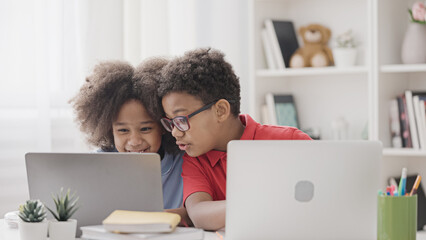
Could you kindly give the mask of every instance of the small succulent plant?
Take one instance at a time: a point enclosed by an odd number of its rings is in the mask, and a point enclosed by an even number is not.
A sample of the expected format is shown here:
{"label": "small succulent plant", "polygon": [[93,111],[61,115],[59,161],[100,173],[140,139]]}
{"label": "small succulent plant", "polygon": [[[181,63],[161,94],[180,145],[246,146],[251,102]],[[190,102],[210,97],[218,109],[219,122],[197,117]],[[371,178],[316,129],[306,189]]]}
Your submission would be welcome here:
{"label": "small succulent plant", "polygon": [[71,217],[78,209],[76,205],[77,202],[79,198],[75,196],[75,191],[71,196],[70,194],[70,190],[69,188],[65,194],[62,187],[59,194],[56,195],[56,196],[52,194],[52,197],[56,206],[56,213],[52,210],[50,208],[46,207],[49,211],[54,217],[57,221],[68,221]]}
{"label": "small succulent plant", "polygon": [[29,200],[24,204],[19,206],[19,217],[25,222],[42,222],[46,217],[46,212],[43,203],[39,200]]}

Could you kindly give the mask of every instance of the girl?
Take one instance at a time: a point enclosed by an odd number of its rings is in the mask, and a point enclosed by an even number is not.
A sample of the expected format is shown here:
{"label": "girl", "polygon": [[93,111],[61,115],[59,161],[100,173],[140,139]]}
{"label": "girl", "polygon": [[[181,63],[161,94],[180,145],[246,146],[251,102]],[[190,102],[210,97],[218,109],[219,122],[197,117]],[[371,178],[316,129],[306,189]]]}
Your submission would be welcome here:
{"label": "girl", "polygon": [[90,144],[100,148],[98,151],[105,152],[155,152],[161,156],[161,165],[163,189],[164,208],[168,211],[177,213],[181,215],[183,224],[189,223],[186,209],[182,207],[182,199],[183,183],[181,175],[182,169],[182,158],[183,152],[179,151],[170,133],[164,130],[159,121],[164,114],[161,105],[161,101],[157,94],[157,87],[161,70],[169,61],[162,58],[152,58],[142,63],[135,69],[128,63],[119,61],[105,62],[95,66],[93,74],[88,77],[78,93],[71,101],[81,130],[86,133]]}

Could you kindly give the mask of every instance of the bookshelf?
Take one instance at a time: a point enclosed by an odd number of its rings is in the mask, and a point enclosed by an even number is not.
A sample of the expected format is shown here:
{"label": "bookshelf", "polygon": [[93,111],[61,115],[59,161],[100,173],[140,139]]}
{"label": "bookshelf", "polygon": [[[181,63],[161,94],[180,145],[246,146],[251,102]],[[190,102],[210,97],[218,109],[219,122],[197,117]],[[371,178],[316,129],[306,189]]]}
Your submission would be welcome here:
{"label": "bookshelf", "polygon": [[[385,166],[382,173],[384,179],[395,174],[400,174],[401,165],[407,166],[408,170],[423,169],[423,175],[426,177],[426,151],[407,149],[392,149],[389,122],[389,101],[406,90],[426,90],[426,64],[402,64],[400,55],[402,42],[409,22],[407,9],[415,2],[410,0],[251,0],[249,6],[249,28],[250,100],[250,113],[256,120],[261,121],[261,107],[265,102],[265,94],[269,92],[278,93],[290,93],[294,96],[301,128],[319,128],[322,139],[329,140],[333,138],[331,123],[337,118],[344,117],[349,124],[348,139],[355,140],[363,139],[363,132],[368,129],[368,139],[382,141],[384,148],[383,155]],[[262,44],[261,31],[266,18],[292,21],[296,30],[311,23],[319,23],[331,29],[333,38],[328,42],[331,48],[334,36],[351,29],[359,45],[356,66],[345,68],[332,67],[276,70],[268,70]],[[418,160],[425,160],[421,165]],[[303,45],[299,36],[299,44]]]}

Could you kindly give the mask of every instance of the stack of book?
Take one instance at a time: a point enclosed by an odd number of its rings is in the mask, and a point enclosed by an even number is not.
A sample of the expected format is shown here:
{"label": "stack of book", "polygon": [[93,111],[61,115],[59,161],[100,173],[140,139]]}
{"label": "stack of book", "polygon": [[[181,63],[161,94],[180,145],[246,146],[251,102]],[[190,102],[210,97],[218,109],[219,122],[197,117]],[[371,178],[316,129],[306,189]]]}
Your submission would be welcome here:
{"label": "stack of book", "polygon": [[288,68],[291,56],[298,48],[299,46],[293,24],[291,21],[276,20],[270,19],[266,19],[264,23],[265,27],[261,31],[261,35],[267,67],[268,69],[275,70]]}
{"label": "stack of book", "polygon": [[426,97],[426,92],[415,92],[407,89],[404,93],[399,95],[396,99],[392,99],[390,103],[390,128],[392,140],[392,146],[395,148],[409,148],[426,150],[426,109],[425,105]]}
{"label": "stack of book", "polygon": [[182,227],[176,227],[180,221],[180,217],[178,214],[163,212],[153,212],[131,211],[117,210],[112,213],[103,221],[103,225],[87,226],[81,227],[82,233],[82,239],[93,240],[138,240],[143,239],[147,240],[151,239],[162,240],[200,240],[204,238],[204,233],[202,229]]}

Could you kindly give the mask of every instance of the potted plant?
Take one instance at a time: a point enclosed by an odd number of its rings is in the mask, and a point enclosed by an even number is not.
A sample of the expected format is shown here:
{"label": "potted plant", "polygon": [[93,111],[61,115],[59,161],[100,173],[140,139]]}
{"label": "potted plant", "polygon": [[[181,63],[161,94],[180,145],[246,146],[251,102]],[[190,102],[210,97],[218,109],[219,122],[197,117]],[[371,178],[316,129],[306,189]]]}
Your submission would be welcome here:
{"label": "potted plant", "polygon": [[49,234],[50,240],[74,240],[76,235],[77,221],[76,219],[70,219],[73,214],[79,209],[76,205],[79,197],[75,197],[75,192],[71,196],[69,188],[65,194],[62,187],[59,193],[55,197],[52,193],[52,197],[56,207],[56,212],[47,207],[46,207],[55,219],[50,221],[49,222]]}
{"label": "potted plant", "polygon": [[19,226],[20,240],[43,240],[47,239],[48,223],[46,220],[46,212],[43,204],[38,200],[28,200],[25,204],[21,205],[20,204],[18,216],[20,217],[18,225]]}
{"label": "potted plant", "polygon": [[333,55],[335,66],[340,67],[346,67],[353,66],[355,65],[357,53],[356,44],[351,30],[348,30],[348,31],[344,33],[337,36],[335,40],[336,45],[333,49]]}
{"label": "potted plant", "polygon": [[410,17],[411,23],[409,24],[405,34],[401,50],[401,59],[403,63],[408,64],[413,64],[426,63],[426,6],[421,2],[415,2],[412,7],[412,8],[408,10]]}

